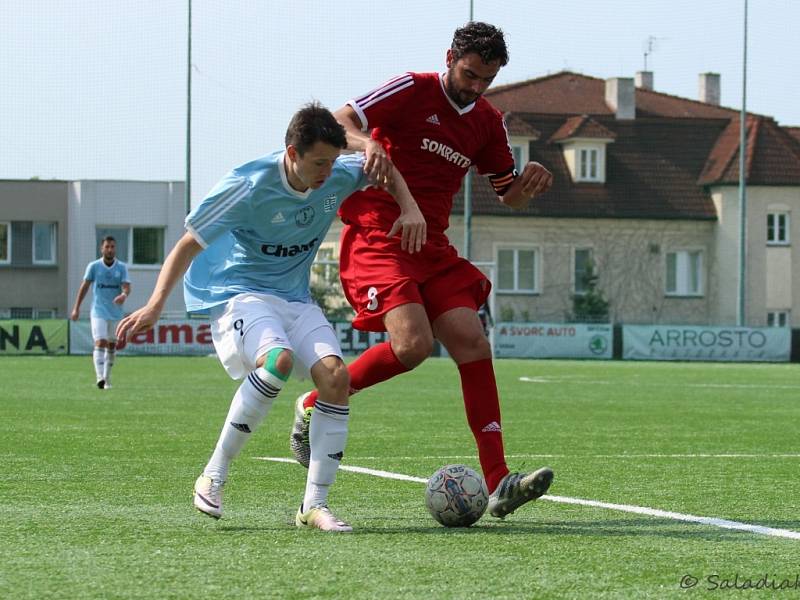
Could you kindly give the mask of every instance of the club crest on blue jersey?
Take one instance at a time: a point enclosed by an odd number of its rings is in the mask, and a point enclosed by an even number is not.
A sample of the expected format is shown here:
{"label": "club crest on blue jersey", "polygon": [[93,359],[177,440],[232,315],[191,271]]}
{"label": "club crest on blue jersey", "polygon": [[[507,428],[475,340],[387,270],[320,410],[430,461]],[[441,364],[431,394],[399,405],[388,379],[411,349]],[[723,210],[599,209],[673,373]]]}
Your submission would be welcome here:
{"label": "club crest on blue jersey", "polygon": [[311,206],[305,206],[297,211],[295,214],[295,221],[298,227],[307,227],[313,222],[315,214],[315,209]]}

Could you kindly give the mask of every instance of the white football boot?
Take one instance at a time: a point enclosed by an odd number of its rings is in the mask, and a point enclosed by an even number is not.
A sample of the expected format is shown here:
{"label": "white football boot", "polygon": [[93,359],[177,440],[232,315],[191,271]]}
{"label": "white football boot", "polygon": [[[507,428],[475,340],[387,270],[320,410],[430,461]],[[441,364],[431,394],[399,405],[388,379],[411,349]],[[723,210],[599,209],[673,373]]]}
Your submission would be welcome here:
{"label": "white football boot", "polygon": [[215,480],[205,475],[201,474],[198,478],[195,483],[193,495],[193,502],[196,509],[201,512],[213,518],[218,519],[222,517],[222,500],[224,481]]}
{"label": "white football boot", "polygon": [[332,513],[327,505],[313,507],[306,512],[302,512],[302,504],[297,513],[295,520],[296,526],[302,528],[316,528],[323,531],[340,532],[344,533],[353,531],[353,527],[339,519]]}
{"label": "white football boot", "polygon": [[313,408],[304,408],[303,403],[311,392],[308,392],[298,397],[295,404],[295,418],[292,431],[290,435],[290,448],[297,462],[306,468],[309,468],[311,450],[309,436],[310,424]]}

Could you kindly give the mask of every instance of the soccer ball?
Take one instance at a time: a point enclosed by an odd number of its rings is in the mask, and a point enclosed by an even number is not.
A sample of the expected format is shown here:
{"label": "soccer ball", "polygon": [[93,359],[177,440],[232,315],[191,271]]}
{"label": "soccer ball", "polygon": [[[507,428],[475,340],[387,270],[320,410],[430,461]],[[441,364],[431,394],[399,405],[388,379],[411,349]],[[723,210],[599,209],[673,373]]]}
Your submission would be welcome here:
{"label": "soccer ball", "polygon": [[474,470],[466,465],[457,464],[443,466],[430,477],[426,490],[426,507],[435,520],[447,527],[467,527],[478,521],[487,508],[489,496],[486,484],[482,476]]}

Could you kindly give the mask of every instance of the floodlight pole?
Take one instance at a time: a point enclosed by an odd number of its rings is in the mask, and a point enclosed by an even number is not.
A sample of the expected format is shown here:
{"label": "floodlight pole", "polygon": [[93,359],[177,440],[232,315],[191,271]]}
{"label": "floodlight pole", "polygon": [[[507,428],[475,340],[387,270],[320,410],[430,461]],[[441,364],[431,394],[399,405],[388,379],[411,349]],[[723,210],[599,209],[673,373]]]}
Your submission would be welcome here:
{"label": "floodlight pole", "polygon": [[185,166],[185,189],[184,202],[185,213],[188,214],[191,209],[191,127],[192,105],[191,101],[192,83],[191,79],[192,67],[192,0],[188,0],[187,46],[187,95],[186,118]]}
{"label": "floodlight pole", "polygon": [[[471,167],[468,167],[464,183],[464,246],[463,250],[465,259],[469,260],[471,255],[471,232],[472,210],[472,195],[471,172]],[[473,21],[473,0],[469,1],[469,21]]]}
{"label": "floodlight pole", "polygon": [[746,319],[746,265],[747,253],[746,248],[747,234],[747,209],[746,186],[746,95],[747,73],[747,40],[748,0],[744,0],[744,24],[742,102],[740,118],[739,178],[739,216],[740,220],[739,235],[739,273],[737,305],[737,326],[744,326]]}

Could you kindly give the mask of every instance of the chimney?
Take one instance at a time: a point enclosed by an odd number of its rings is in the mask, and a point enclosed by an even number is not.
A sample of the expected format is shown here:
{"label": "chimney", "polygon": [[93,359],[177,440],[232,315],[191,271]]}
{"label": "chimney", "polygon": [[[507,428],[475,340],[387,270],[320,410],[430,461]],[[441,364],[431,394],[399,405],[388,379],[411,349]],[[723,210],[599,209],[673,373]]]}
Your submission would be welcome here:
{"label": "chimney", "polygon": [[652,71],[637,71],[635,77],[635,87],[652,91],[654,88],[654,75]]}
{"label": "chimney", "polygon": [[631,120],[635,118],[635,95],[634,82],[633,78],[608,78],[605,83],[605,99],[606,103],[615,113],[616,118],[620,120],[630,119]]}
{"label": "chimney", "polygon": [[720,106],[720,74],[708,72],[699,74],[699,101],[705,103],[711,104],[716,106]]}

